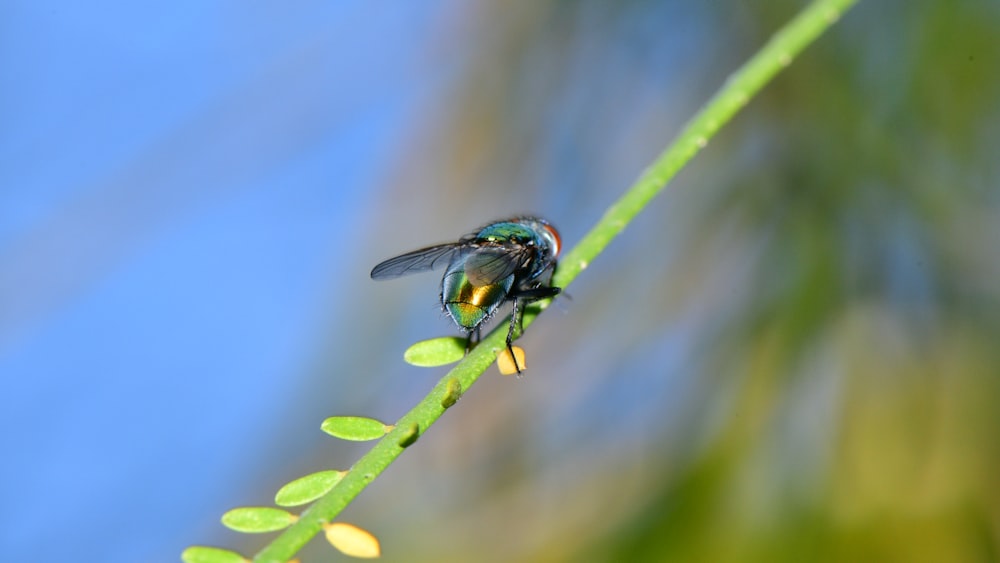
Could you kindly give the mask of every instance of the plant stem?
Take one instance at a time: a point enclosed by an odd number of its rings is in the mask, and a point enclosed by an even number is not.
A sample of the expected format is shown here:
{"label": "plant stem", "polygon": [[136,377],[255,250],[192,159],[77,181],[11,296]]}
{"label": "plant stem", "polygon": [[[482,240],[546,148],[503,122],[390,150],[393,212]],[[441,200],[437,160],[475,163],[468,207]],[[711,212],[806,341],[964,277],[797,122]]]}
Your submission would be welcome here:
{"label": "plant stem", "polygon": [[[773,36],[770,41],[727,81],[719,91],[693,118],[678,137],[646,170],[630,189],[608,209],[604,216],[578,244],[564,256],[552,281],[555,286],[565,288],[583,271],[688,161],[703,148],[719,129],[733,117],[762,87],[844,13],[857,0],[817,0],[808,6]],[[415,424],[421,434],[442,415],[451,402],[443,401],[457,387],[464,393],[495,360],[497,352],[503,349],[507,328],[504,322],[484,339],[453,369],[438,382],[428,395],[396,423],[396,428],[384,437],[352,467],[336,487],[306,510],[298,521],[257,554],[253,561],[272,563],[287,561],[340,512],[406,448],[400,446]],[[530,326],[539,311],[528,310],[523,325]]]}
{"label": "plant stem", "polygon": [[562,258],[552,281],[556,287],[565,287],[601,252],[696,153],[703,149],[718,130],[726,123],[766,84],[824,31],[858,0],[816,0],[773,35],[766,45],[736,72],[730,76],[724,85],[692,119],[677,138],[644,172],[625,194],[607,210],[602,218],[580,242]]}

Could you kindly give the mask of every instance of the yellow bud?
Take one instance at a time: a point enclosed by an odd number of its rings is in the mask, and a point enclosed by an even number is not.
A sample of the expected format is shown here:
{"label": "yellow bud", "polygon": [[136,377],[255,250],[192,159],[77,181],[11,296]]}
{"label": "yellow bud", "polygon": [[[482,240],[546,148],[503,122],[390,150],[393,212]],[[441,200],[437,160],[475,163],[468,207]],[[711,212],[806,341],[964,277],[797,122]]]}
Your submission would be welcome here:
{"label": "yellow bud", "polygon": [[380,546],[376,537],[363,529],[347,523],[338,522],[328,524],[324,527],[326,538],[331,545],[346,555],[359,558],[376,558],[380,556]]}
{"label": "yellow bud", "polygon": [[[499,371],[504,375],[509,375],[518,373],[518,366],[522,372],[526,370],[525,355],[523,349],[513,345],[513,359],[509,350],[505,348],[498,354],[497,363]],[[516,367],[515,365],[516,358]]]}

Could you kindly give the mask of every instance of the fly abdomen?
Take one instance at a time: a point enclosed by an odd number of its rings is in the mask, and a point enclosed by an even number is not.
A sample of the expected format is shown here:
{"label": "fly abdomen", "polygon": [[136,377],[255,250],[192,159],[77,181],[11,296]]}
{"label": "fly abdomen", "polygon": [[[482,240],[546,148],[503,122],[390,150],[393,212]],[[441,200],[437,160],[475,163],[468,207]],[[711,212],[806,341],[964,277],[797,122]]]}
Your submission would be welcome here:
{"label": "fly abdomen", "polygon": [[448,270],[443,279],[441,300],[445,309],[455,322],[459,326],[467,331],[475,330],[481,324],[491,317],[498,307],[505,302],[513,284],[514,276],[512,275],[487,285],[477,286],[470,283],[463,267],[458,267]]}

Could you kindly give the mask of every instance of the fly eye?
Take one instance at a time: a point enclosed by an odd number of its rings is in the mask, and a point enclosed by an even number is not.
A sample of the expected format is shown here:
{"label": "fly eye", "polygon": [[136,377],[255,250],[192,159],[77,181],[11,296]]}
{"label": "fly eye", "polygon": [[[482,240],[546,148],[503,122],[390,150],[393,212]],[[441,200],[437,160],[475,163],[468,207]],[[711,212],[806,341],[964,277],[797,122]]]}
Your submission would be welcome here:
{"label": "fly eye", "polygon": [[560,252],[561,248],[561,238],[555,228],[550,225],[547,224],[543,225],[548,235],[553,256],[558,256]]}

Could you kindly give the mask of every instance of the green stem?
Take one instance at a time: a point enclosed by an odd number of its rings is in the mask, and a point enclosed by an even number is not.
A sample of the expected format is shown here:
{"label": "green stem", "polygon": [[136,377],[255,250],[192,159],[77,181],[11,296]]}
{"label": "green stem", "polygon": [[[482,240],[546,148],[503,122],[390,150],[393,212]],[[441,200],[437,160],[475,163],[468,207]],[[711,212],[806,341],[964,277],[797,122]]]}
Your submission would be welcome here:
{"label": "green stem", "polygon": [[[689,123],[680,135],[650,166],[627,192],[611,206],[602,218],[577,246],[564,256],[552,281],[553,285],[565,288],[583,271],[688,161],[703,148],[719,129],[733,117],[762,87],[844,13],[857,0],[816,0],[776,33],[767,44],[726,82],[720,90]],[[292,558],[325,524],[333,519],[406,448],[399,443],[412,444],[407,438],[415,426],[421,434],[442,415],[453,402],[445,399],[450,395],[453,399],[457,390],[464,393],[495,360],[497,351],[502,350],[507,329],[504,322],[490,334],[453,369],[439,381],[427,396],[397,422],[395,429],[384,437],[352,467],[336,487],[306,510],[298,521],[257,554],[253,561],[271,563],[284,562]],[[524,317],[524,326],[531,325],[538,311],[529,311]]]}
{"label": "green stem", "polygon": [[817,0],[808,6],[774,35],[765,46],[727,80],[725,84],[693,118],[678,137],[646,170],[627,192],[607,210],[604,216],[576,246],[561,259],[553,284],[565,288],[605,248],[686,163],[700,151],[723,125],[729,121],[756,93],[824,31],[858,0]]}

